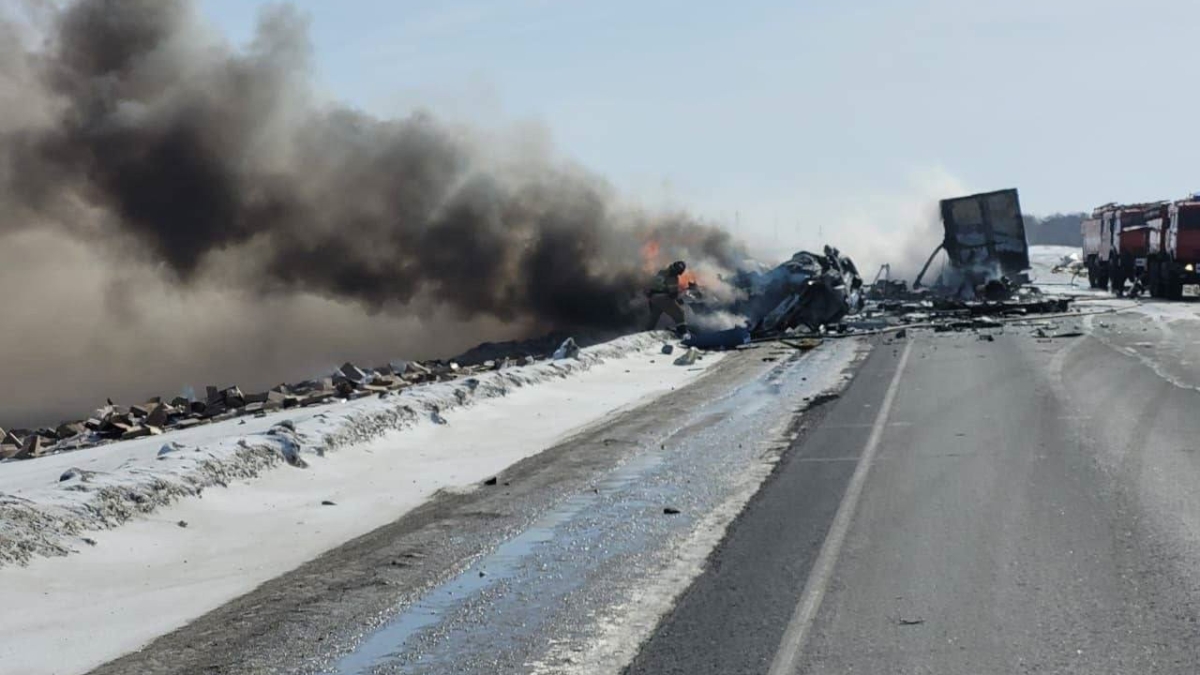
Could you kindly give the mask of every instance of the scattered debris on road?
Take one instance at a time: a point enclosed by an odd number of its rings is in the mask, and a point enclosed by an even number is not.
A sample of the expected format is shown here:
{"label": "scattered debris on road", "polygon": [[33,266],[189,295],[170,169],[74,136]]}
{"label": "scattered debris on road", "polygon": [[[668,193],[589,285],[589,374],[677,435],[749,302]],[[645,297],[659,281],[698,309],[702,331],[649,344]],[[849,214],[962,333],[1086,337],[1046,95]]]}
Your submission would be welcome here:
{"label": "scattered debris on road", "polygon": [[[1073,296],[1047,294],[1029,281],[1030,257],[1017,190],[1009,189],[941,200],[943,236],[912,285],[891,276],[891,264],[882,265],[871,285],[865,287],[853,261],[831,245],[820,254],[802,250],[770,271],[741,271],[727,281],[744,295],[726,309],[744,318],[745,325],[720,331],[694,332],[683,344],[700,349],[736,349],[753,342],[793,340],[787,345],[807,349],[820,343],[804,343],[803,338],[849,337],[894,332],[896,339],[908,338],[908,328],[928,328],[942,332],[999,329],[1020,317],[1072,313]],[[945,264],[932,283],[924,284],[925,276],[938,254],[945,252]],[[1066,256],[1061,265],[1078,267],[1077,257]]]}
{"label": "scattered debris on road", "polygon": [[[941,206],[945,237],[934,252],[945,251],[948,264],[930,286],[921,285],[925,270],[912,285],[891,277],[891,265],[883,265],[870,286],[866,288],[853,260],[829,244],[819,253],[801,250],[776,267],[744,270],[721,280],[738,292],[722,303],[689,280],[687,293],[703,299],[703,316],[740,317],[744,324],[713,330],[694,329],[683,338],[681,354],[674,343],[664,343],[660,351],[679,366],[694,366],[706,350],[742,349],[757,342],[773,341],[801,351],[817,348],[823,339],[893,333],[895,339],[907,339],[910,329],[931,329],[938,332],[1002,330],[1007,324],[1031,315],[1070,315],[1074,297],[1045,294],[1028,283],[1029,256],[1016,190],[1005,190],[943,200]],[[482,344],[454,359],[419,362],[400,360],[369,368],[347,361],[327,376],[290,384],[280,384],[263,391],[246,391],[237,386],[207,386],[202,396],[153,397],[142,403],[123,405],[110,400],[83,419],[65,421],[55,427],[0,429],[0,461],[15,461],[200,426],[231,419],[372,396],[385,397],[417,385],[454,380],[465,382],[461,397],[469,397],[480,373],[536,363],[540,359],[578,359],[581,347],[575,336],[555,333],[532,340]],[[1040,328],[1036,336],[1051,339],[1083,335],[1078,331],[1049,334]],[[167,460],[182,449],[165,445],[158,455]],[[439,426],[448,422],[436,408],[428,418]],[[1078,259],[1063,258],[1062,267],[1077,266]],[[993,335],[981,332],[980,340],[993,341]],[[591,336],[579,336],[586,345]]]}
{"label": "scattered debris on road", "polygon": [[822,344],[822,340],[819,338],[802,338],[794,341],[792,341],[781,339],[777,341],[781,344],[802,351],[808,351],[814,349]]}
{"label": "scattered debris on road", "polygon": [[840,394],[833,392],[819,394],[810,398],[806,402],[806,408],[811,409],[838,399]]}

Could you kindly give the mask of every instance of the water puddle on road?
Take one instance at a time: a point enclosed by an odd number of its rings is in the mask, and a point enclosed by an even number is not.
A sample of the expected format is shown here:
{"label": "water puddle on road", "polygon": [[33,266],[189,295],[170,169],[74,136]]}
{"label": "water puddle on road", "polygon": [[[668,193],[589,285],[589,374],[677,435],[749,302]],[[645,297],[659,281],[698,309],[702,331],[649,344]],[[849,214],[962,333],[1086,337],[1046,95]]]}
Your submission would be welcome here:
{"label": "water puddle on road", "polygon": [[635,601],[629,590],[660,573],[703,520],[736,491],[745,489],[743,476],[768,463],[766,446],[782,442],[769,436],[807,399],[842,381],[841,371],[857,351],[852,344],[837,344],[799,361],[786,363],[698,405],[659,441],[642,440],[624,463],[597,479],[594,488],[568,497],[523,530],[449,580],[438,585],[368,635],[329,671],[341,675],[364,675],[368,673],[529,673],[537,663],[554,663],[547,672],[556,671],[571,651],[595,638],[598,619]]}
{"label": "water puddle on road", "polygon": [[338,675],[365,675],[378,666],[392,662],[404,648],[411,637],[419,631],[437,624],[447,612],[459,606],[469,597],[482,593],[514,576],[525,561],[539,546],[554,539],[558,528],[593,506],[607,493],[616,492],[662,464],[662,457],[654,451],[647,451],[633,457],[607,475],[596,487],[596,492],[573,495],[546,513],[521,533],[498,546],[496,550],[478,560],[457,576],[432,590],[401,613],[383,625],[340,661],[332,672]]}

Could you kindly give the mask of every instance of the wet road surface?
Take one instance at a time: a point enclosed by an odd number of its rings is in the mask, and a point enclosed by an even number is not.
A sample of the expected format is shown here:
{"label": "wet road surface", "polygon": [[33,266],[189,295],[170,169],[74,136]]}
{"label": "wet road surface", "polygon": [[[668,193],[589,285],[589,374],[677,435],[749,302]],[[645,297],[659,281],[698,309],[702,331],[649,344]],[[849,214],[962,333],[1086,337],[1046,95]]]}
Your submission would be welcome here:
{"label": "wet road surface", "polygon": [[806,354],[790,347],[770,345],[727,357],[707,374],[677,392],[599,423],[499,474],[496,485],[445,494],[397,521],[331,552],[131,654],[98,669],[96,673],[514,673],[619,671],[705,562],[705,558],[787,448],[798,416],[820,392],[840,388],[864,348],[858,341],[845,340]]}
{"label": "wet road surface", "polygon": [[909,331],[909,339],[878,338],[840,396],[810,407],[830,379],[813,373],[840,369],[861,353],[857,340],[831,341],[803,359],[784,350],[748,352],[670,398],[616,417],[504,472],[496,489],[448,495],[273,582],[134,654],[101,668],[100,673],[709,673],[1200,673],[1200,377],[1200,304],[1143,305],[1117,301],[1096,303],[1125,310],[1117,314],[1010,325],[988,334]]}
{"label": "wet road surface", "polygon": [[[1088,337],[1038,340],[1030,327],[1009,327],[986,342],[971,334],[914,333],[909,345],[877,347],[843,396],[794,447],[733,527],[703,573],[645,645],[627,673],[1200,673],[1200,582],[1200,404],[1200,392],[1162,377],[1163,370],[1186,376],[1186,368],[1120,349],[1119,338],[1163,345],[1162,359],[1200,352],[1179,336],[1200,336],[1200,324],[1127,313],[1087,321]],[[1085,323],[1078,319],[1055,326],[1064,329]]]}

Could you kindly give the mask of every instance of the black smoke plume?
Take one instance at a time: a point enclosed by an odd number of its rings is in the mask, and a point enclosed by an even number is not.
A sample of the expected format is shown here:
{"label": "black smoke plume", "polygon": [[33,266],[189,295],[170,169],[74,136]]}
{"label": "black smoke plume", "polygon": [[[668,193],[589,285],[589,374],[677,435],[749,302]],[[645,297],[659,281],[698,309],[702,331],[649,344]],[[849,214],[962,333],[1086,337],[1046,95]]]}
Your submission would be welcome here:
{"label": "black smoke plume", "polygon": [[44,51],[30,56],[58,109],[53,125],[36,133],[11,135],[2,146],[11,179],[10,196],[21,196],[35,213],[68,193],[109,216],[105,223],[131,236],[186,283],[193,280],[211,255],[244,249],[253,251],[251,280],[265,290],[301,290],[357,301],[372,309],[406,305],[423,292],[469,316],[484,313],[507,321],[531,315],[551,323],[614,326],[629,321],[628,303],[643,275],[637,251],[645,238],[661,239],[666,248],[699,247],[698,254],[732,264],[730,239],[719,231],[680,221],[657,222],[620,213],[602,182],[576,168],[549,165],[520,167],[521,176],[504,175],[498,166],[485,166],[468,142],[424,114],[400,120],[379,120],[346,108],[315,102],[310,87],[305,22],[285,6],[264,14],[254,43],[244,53],[199,41],[190,5],[183,0],[86,0],[70,6],[57,19]]}
{"label": "black smoke plume", "polygon": [[[340,344],[376,355],[404,353],[403,335],[414,336],[415,350],[452,349],[488,338],[564,328],[623,329],[637,324],[643,303],[639,298],[650,267],[677,257],[717,270],[732,268],[745,254],[726,233],[681,214],[650,214],[622,206],[604,181],[571,163],[492,148],[473,132],[420,113],[401,119],[380,119],[322,99],[312,81],[306,19],[285,5],[264,12],[251,44],[235,49],[205,26],[188,0],[78,0],[58,10],[38,2],[34,28],[0,17],[0,233],[0,312],[23,313],[29,319],[0,342],[0,362],[41,382],[73,363],[91,387],[175,387],[179,382],[170,362],[227,377],[220,363],[194,359],[196,341],[221,340],[224,333],[201,319],[241,321],[237,332],[261,354],[281,327],[303,324],[286,309],[325,307],[342,323],[358,315],[365,331],[378,324],[388,343],[368,346],[333,334],[296,334],[288,352],[304,363],[333,357]],[[133,331],[172,345],[111,346],[108,342]],[[145,353],[158,354],[159,372],[131,377],[128,372]],[[104,305],[63,317],[61,307],[84,295]],[[33,345],[50,331],[59,351],[48,355]],[[249,380],[277,371],[250,365]],[[646,243],[653,242],[662,259],[646,260]],[[172,320],[174,331],[154,325]]]}

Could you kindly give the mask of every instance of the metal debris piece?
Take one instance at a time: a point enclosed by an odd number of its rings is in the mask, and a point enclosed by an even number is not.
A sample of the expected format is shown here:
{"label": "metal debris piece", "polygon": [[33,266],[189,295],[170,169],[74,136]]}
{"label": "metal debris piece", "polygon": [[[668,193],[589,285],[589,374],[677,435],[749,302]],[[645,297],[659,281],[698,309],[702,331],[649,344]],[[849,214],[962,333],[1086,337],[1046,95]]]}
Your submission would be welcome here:
{"label": "metal debris piece", "polygon": [[852,260],[833,247],[826,245],[823,255],[800,250],[792,258],[766,273],[742,272],[732,279],[733,284],[747,294],[746,300],[733,307],[735,312],[749,318],[750,332],[756,337],[775,335],[803,326],[812,332],[839,323],[844,317],[862,309],[862,280]]}
{"label": "metal debris piece", "polygon": [[939,252],[945,251],[948,264],[933,285],[939,295],[964,298],[977,297],[981,288],[985,297],[997,298],[1006,291],[1011,292],[1015,287],[1027,282],[1030,265],[1024,222],[1016,188],[941,200],[940,209],[944,232],[943,240],[929,257],[914,283],[913,288],[920,288],[925,274]]}
{"label": "metal debris piece", "polygon": [[699,351],[694,347],[689,347],[687,351],[674,360],[674,365],[679,366],[690,366],[695,364],[699,358]]}
{"label": "metal debris piece", "polygon": [[555,360],[572,359],[577,358],[580,351],[579,347],[575,342],[574,338],[568,337],[555,351],[551,357]]}

